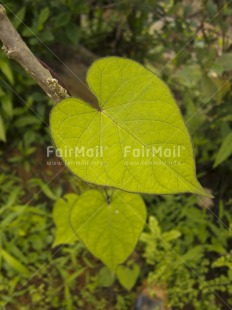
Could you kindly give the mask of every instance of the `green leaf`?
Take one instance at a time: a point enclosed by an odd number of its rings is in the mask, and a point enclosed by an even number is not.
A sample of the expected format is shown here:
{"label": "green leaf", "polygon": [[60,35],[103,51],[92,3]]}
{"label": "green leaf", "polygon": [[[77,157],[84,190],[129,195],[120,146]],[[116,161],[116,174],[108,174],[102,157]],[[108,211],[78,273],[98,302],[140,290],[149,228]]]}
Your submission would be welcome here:
{"label": "green leaf", "polygon": [[172,231],[169,231],[162,233],[162,239],[166,241],[167,242],[169,242],[178,238],[182,235],[181,234],[179,231],[175,230],[170,230]]}
{"label": "green leaf", "polygon": [[231,71],[232,69],[232,53],[226,53],[222,55],[215,61],[215,62],[212,68],[212,70],[220,74],[227,71]]}
{"label": "green leaf", "polygon": [[173,77],[178,80],[181,84],[187,87],[191,87],[195,85],[200,79],[202,74],[201,69],[199,65],[188,65],[190,66],[185,66],[177,71]]}
{"label": "green leaf", "polygon": [[20,128],[23,127],[30,125],[32,126],[33,125],[39,125],[41,124],[41,120],[37,117],[29,115],[30,116],[23,116],[17,119],[14,123],[15,126]]}
{"label": "green leaf", "polygon": [[69,12],[64,12],[60,14],[59,14],[55,21],[55,27],[57,28],[65,26],[70,22],[70,19],[71,17]]}
{"label": "green leaf", "polygon": [[33,37],[31,36],[35,37],[34,36],[37,31],[37,29],[33,28],[24,28],[22,32],[22,35],[25,37]]}
{"label": "green leaf", "polygon": [[7,95],[6,95],[1,98],[1,102],[2,108],[5,113],[7,117],[12,118],[13,114],[13,109],[12,100],[11,96]]}
{"label": "green leaf", "polygon": [[225,138],[220,148],[219,149],[218,153],[216,154],[216,158],[213,166],[214,168],[216,167],[226,160],[232,153],[232,132],[230,132]]}
{"label": "green leaf", "polygon": [[11,69],[8,63],[4,60],[0,59],[0,68],[2,72],[13,86],[14,83],[14,77]]}
{"label": "green leaf", "polygon": [[[59,193],[55,193],[49,186],[49,185],[42,181],[42,179],[38,178],[34,178],[36,179],[31,180],[31,182],[34,186],[36,185],[40,186],[42,192],[49,198],[56,201],[59,197]],[[35,148],[29,148],[26,154],[29,155],[32,153],[30,152],[34,152]]]}
{"label": "green leaf", "polygon": [[158,77],[135,61],[116,57],[108,57],[97,61],[89,68],[87,79],[89,86],[98,99],[99,109],[95,109],[80,99],[70,98],[63,100],[52,109],[50,120],[52,137],[63,158],[70,170],[83,179],[88,182],[104,186],[109,186],[132,192],[136,192],[156,194],[168,194],[184,192],[190,192],[207,196],[211,196],[204,190],[196,179],[193,152],[190,137],[179,110],[169,89]]}
{"label": "green leaf", "polygon": [[50,12],[49,8],[47,7],[43,9],[40,13],[38,19],[38,30],[40,30],[40,32],[43,28],[44,24],[47,20],[49,16]]}
{"label": "green leaf", "polygon": [[184,260],[185,263],[190,263],[188,264],[195,262],[199,262],[202,258],[204,255],[204,247],[201,245],[197,245],[188,250],[185,254],[181,256],[182,260],[182,264]]}
{"label": "green leaf", "polygon": [[0,88],[0,97],[4,96],[5,94],[5,93],[1,87]]}
{"label": "green leaf", "polygon": [[23,23],[26,11],[26,7],[25,6],[21,8],[16,14],[13,20],[13,24],[16,29],[20,26],[21,23]]}
{"label": "green leaf", "polygon": [[213,262],[212,267],[216,268],[217,267],[227,267],[232,270],[232,262],[231,253],[228,254],[223,256],[219,258],[215,261]]}
{"label": "green leaf", "polygon": [[0,114],[0,141],[2,141],[6,142],[6,136],[4,123],[2,118]]}
{"label": "green leaf", "polygon": [[70,221],[70,212],[72,207],[79,197],[75,194],[68,194],[64,196],[65,197],[57,200],[54,206],[52,215],[56,226],[55,236],[55,240],[53,244],[53,248],[54,247],[60,244],[69,244],[74,242],[78,239],[71,226]]}
{"label": "green leaf", "polygon": [[0,252],[0,256],[12,267],[17,271],[20,273],[26,275],[24,276],[29,276],[30,274],[29,270],[18,260],[7,252],[5,250],[1,249]]}
{"label": "green leaf", "polygon": [[159,238],[161,234],[161,229],[159,225],[158,221],[154,216],[150,216],[149,219],[149,227],[152,235],[153,235],[157,238]]}
{"label": "green leaf", "polygon": [[[216,83],[208,76],[207,75],[203,74],[201,80],[201,86],[202,90],[201,91],[202,97],[202,101],[205,103],[209,102],[216,94],[218,89]],[[198,116],[199,118],[199,115]]]}
{"label": "green leaf", "polygon": [[97,278],[97,282],[98,286],[106,287],[110,287],[114,282],[114,277],[111,272],[110,272],[108,268],[104,267],[102,267],[98,274]]}
{"label": "green leaf", "polygon": [[68,39],[69,39],[72,44],[77,44],[79,42],[80,36],[80,29],[77,25],[73,24],[70,25],[69,24],[65,31],[66,34]]}
{"label": "green leaf", "polygon": [[98,258],[108,267],[110,271],[114,272],[118,264],[123,263],[131,253],[135,246],[143,228],[146,218],[146,209],[142,198],[138,195],[128,193],[119,191],[113,191],[111,197],[106,198],[104,194],[98,191],[90,190],[81,195],[73,207],[71,214],[71,223],[73,228],[79,237],[85,244],[91,253]]}
{"label": "green leaf", "polygon": [[118,279],[121,285],[128,290],[128,291],[132,289],[135,284],[140,272],[140,269],[138,265],[136,264],[134,264],[132,268],[129,268],[125,266],[118,266],[116,273]]}

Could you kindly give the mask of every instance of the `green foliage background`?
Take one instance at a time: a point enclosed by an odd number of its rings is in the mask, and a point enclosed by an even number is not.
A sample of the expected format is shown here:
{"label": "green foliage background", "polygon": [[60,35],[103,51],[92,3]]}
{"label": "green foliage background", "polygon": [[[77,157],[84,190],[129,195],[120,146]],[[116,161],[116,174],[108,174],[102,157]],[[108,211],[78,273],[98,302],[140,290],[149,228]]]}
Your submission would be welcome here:
{"label": "green foliage background", "polygon": [[68,193],[83,193],[87,185],[78,183],[63,166],[47,166],[46,147],[51,141],[47,124],[52,103],[18,65],[10,61],[0,52],[0,214],[1,220],[0,237],[0,308],[6,309],[130,309],[138,297],[146,294],[152,299],[160,299],[162,304],[168,304],[171,309],[231,309],[232,301],[232,233],[232,164],[231,160],[232,148],[231,136],[232,108],[231,102],[232,38],[232,4],[225,1],[161,1],[157,0],[105,1],[77,0],[27,1],[7,1],[3,3],[7,6],[10,19],[37,57],[52,65],[59,62],[56,55],[61,56],[74,48],[77,54],[80,45],[100,56],[118,55],[138,60],[160,76],[171,88],[182,111],[193,140],[197,166],[198,178],[203,185],[212,191],[215,200],[198,198],[191,195],[157,196],[145,196],[149,218],[148,223],[136,249],[126,264],[128,283],[119,273],[116,280],[112,279],[107,269],[97,260],[93,258],[79,241],[69,245],[52,247],[55,239],[55,225],[52,218],[53,205]]}

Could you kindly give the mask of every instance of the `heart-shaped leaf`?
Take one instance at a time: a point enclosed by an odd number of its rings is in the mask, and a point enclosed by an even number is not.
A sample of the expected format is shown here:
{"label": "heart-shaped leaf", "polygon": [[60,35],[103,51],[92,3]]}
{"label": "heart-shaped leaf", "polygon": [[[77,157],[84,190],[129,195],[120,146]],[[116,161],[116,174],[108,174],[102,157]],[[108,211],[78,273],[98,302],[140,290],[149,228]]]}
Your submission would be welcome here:
{"label": "heart-shaped leaf", "polygon": [[196,179],[193,152],[189,134],[173,97],[167,86],[154,74],[135,61],[116,57],[110,57],[97,60],[89,69],[87,79],[89,86],[98,99],[99,109],[95,109],[80,99],[70,98],[63,100],[52,109],[50,120],[52,137],[66,164],[76,175],[88,182],[99,185],[113,187],[132,192],[138,192],[156,194],[167,194],[185,192],[190,192],[207,196],[211,196],[204,190]]}
{"label": "heart-shaped leaf", "polygon": [[135,284],[140,272],[140,270],[139,265],[135,264],[130,268],[126,266],[119,266],[116,273],[118,280],[122,286],[128,290],[128,291],[132,289]]}
{"label": "heart-shaped leaf", "polygon": [[114,282],[115,278],[114,276],[107,267],[103,266],[105,267],[102,267],[97,276],[97,282],[98,286],[106,287],[110,287]]}
{"label": "heart-shaped leaf", "polygon": [[76,233],[93,255],[100,259],[113,273],[117,265],[125,261],[134,248],[141,233],[146,219],[146,210],[145,205],[142,199],[139,195],[131,194],[120,191],[113,191],[111,197],[105,197],[104,193],[94,190],[90,190],[81,195],[74,205],[74,206],[71,212],[71,225]]}

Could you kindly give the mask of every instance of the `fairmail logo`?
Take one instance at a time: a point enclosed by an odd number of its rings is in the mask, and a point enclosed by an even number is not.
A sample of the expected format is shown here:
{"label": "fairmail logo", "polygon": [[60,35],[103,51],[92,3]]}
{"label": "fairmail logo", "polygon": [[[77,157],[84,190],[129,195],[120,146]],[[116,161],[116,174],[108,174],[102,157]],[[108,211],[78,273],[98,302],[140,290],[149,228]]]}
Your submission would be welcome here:
{"label": "fairmail logo", "polygon": [[130,146],[125,146],[124,149],[124,157],[126,158],[130,157],[139,158],[152,158],[156,157],[163,158],[180,158],[181,156],[181,151],[186,148],[184,147],[179,145],[175,145],[169,148],[162,146],[157,147],[153,146],[150,148],[146,147],[138,148],[133,148]]}
{"label": "fairmail logo", "polygon": [[73,157],[80,157],[84,158],[86,157],[88,158],[101,157],[99,158],[103,157],[104,152],[109,148],[105,146],[97,146],[90,148],[86,148],[85,146],[79,147],[73,147],[75,148],[65,146],[64,148],[56,148],[52,146],[48,146],[47,149],[47,157],[50,157],[50,155],[56,155],[56,157],[66,157],[64,158]]}
{"label": "fairmail logo", "polygon": [[[149,148],[148,147],[134,148],[130,146],[125,146],[119,149],[120,154],[125,158],[152,158],[156,157],[163,158],[181,158],[181,153],[185,147],[178,145],[174,145],[171,147],[159,146],[157,147],[153,146]],[[53,146],[47,146],[47,157],[50,157],[52,155],[56,155],[56,157],[71,158],[75,157],[76,158],[103,158],[105,153],[105,155],[108,155],[111,153],[111,146],[96,146],[89,148],[84,147],[86,146],[78,147],[73,148],[66,146],[62,148],[56,148]],[[114,152],[115,155],[115,149]]]}

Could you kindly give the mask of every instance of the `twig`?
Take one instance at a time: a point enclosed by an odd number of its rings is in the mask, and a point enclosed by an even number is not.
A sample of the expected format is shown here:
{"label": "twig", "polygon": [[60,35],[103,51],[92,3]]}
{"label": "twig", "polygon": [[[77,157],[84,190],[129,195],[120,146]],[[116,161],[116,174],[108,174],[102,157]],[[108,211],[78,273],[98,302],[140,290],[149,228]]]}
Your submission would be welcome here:
{"label": "twig", "polygon": [[56,103],[68,97],[69,97],[67,90],[60,84],[58,80],[53,77],[48,69],[47,69],[40,63],[27,46],[21,37],[15,29],[8,18],[4,6],[0,4],[0,39],[3,44],[3,50],[9,58],[14,60],[21,65],[32,78],[45,92],[52,100],[55,104]]}

